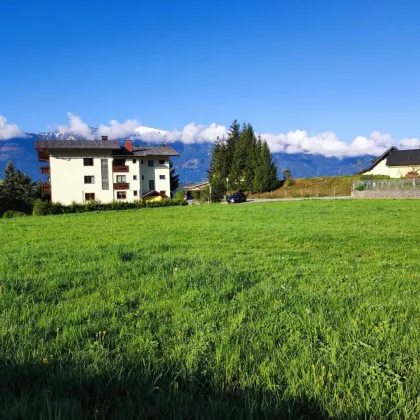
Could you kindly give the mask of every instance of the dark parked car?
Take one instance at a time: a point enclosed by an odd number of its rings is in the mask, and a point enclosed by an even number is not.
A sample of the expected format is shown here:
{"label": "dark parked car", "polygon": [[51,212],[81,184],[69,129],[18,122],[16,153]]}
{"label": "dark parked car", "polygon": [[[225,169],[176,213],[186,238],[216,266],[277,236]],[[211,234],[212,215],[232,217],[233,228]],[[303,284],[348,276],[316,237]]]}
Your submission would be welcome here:
{"label": "dark parked car", "polygon": [[246,202],[246,197],[244,193],[240,192],[235,192],[228,197],[228,203],[237,203]]}

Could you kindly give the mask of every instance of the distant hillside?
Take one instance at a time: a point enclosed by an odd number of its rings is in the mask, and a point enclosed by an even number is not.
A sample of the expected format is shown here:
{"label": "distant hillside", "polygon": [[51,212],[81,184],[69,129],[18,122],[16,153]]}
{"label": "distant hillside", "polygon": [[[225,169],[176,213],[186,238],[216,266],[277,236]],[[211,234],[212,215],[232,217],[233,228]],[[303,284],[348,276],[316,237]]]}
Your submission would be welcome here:
{"label": "distant hillside", "polygon": [[[279,170],[279,176],[282,177],[281,172],[284,168],[290,169],[295,178],[322,176],[350,175],[356,173],[359,168],[357,164],[359,159],[363,167],[367,166],[373,157],[368,155],[343,159],[300,153],[296,154],[274,153],[273,158]],[[6,164],[10,159],[17,168],[27,173],[34,179],[40,179],[39,166],[36,150],[34,148],[34,142],[36,138],[49,139],[57,138],[55,133],[30,133],[27,138],[18,138],[0,142],[0,169],[2,173]],[[198,182],[207,178],[207,170],[213,146],[213,143],[202,143],[186,144],[179,142],[169,143],[181,156],[172,160],[182,183]],[[135,145],[148,144],[141,141],[134,141]],[[60,134],[61,138],[71,138]],[[71,136],[72,139],[78,136]]]}

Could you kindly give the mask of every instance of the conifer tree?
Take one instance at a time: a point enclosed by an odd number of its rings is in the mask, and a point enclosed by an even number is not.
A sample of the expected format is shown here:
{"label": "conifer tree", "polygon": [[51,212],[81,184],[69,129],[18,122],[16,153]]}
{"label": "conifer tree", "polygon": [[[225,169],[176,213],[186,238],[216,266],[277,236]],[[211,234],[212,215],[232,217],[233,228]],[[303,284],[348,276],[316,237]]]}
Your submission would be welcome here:
{"label": "conifer tree", "polygon": [[178,188],[179,184],[179,175],[175,172],[176,170],[171,160],[169,160],[170,176],[170,188],[171,192],[175,191]]}
{"label": "conifer tree", "polygon": [[4,181],[0,185],[0,214],[2,214],[8,210],[13,210],[25,212],[29,212],[31,208],[31,201],[35,196],[35,186],[30,177],[20,171],[16,170],[12,162],[8,162],[4,171]]}

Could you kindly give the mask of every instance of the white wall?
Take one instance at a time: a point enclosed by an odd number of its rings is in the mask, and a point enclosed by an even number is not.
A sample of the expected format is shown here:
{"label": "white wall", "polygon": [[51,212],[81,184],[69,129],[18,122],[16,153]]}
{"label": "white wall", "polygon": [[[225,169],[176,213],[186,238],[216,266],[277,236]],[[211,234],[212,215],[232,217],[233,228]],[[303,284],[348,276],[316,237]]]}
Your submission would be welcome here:
{"label": "white wall", "polygon": [[[117,172],[113,173],[113,182],[116,183],[117,181],[117,176],[121,175],[126,176],[126,182],[129,183],[129,190],[115,190],[113,196],[116,201],[117,199],[117,191],[126,191],[126,199],[120,201],[135,201],[141,199],[140,185],[141,181],[140,168],[140,164],[141,158],[137,157],[123,157],[114,156],[115,159],[125,160],[125,166],[129,166],[129,172]],[[134,195],[134,191],[137,191],[137,196]],[[137,178],[135,181],[133,178],[135,175]],[[133,163],[135,159],[136,163]]]}
{"label": "white wall", "polygon": [[386,164],[387,159],[385,158],[369,171],[364,173],[366,175],[385,175],[391,178],[401,178],[405,176],[408,172],[415,171],[419,171],[420,168],[417,166],[396,166],[388,167]]}
{"label": "white wall", "polygon": [[[164,191],[169,198],[170,194],[170,181],[169,160],[169,156],[147,156],[142,158],[144,164],[141,164],[141,175],[145,176],[142,182],[142,189],[141,193],[144,194],[150,191],[149,186],[149,180],[155,180],[155,191]],[[154,161],[154,166],[149,168],[148,164],[149,159]],[[165,160],[165,164],[159,164],[159,160]],[[164,175],[165,179],[163,180],[159,179],[160,175]]]}
{"label": "white wall", "polygon": [[[58,150],[50,150],[51,186],[51,198],[53,202],[59,202],[63,204],[68,205],[74,202],[84,202],[85,197],[85,193],[95,193],[95,199],[104,202],[111,202],[113,198],[112,171],[112,154],[110,150],[86,150],[80,149],[76,150],[68,149],[62,149]],[[101,159],[108,159],[109,186],[109,190],[102,190]],[[84,157],[89,158],[94,158],[94,166],[84,166],[83,161]],[[84,184],[84,175],[89,176],[94,176],[94,184]]]}

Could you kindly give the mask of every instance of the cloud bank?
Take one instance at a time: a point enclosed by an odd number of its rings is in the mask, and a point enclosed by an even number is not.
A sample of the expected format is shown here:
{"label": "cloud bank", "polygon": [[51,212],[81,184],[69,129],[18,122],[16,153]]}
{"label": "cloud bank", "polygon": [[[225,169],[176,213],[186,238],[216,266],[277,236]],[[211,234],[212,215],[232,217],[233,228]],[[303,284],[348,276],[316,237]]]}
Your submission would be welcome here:
{"label": "cloud bank", "polygon": [[7,122],[7,118],[3,116],[0,115],[0,140],[7,140],[18,137],[26,137],[26,135],[17,125],[13,124],[8,124]]}
{"label": "cloud bank", "polygon": [[[358,136],[350,142],[341,141],[333,132],[323,132],[311,135],[305,130],[296,130],[285,133],[259,133],[263,139],[266,139],[272,153],[299,153],[318,154],[326,156],[345,157],[352,157],[365,154],[378,155],[382,153],[393,144],[404,148],[420,146],[420,139],[415,138],[405,139],[395,142],[390,135],[375,131],[368,136]],[[84,136],[88,139],[99,139],[103,135],[108,135],[110,139],[115,138],[123,138],[140,139],[152,143],[181,141],[186,144],[214,142],[219,138],[227,137],[228,128],[214,123],[207,126],[191,123],[179,130],[167,131],[143,126],[138,120],[127,120],[123,123],[112,119],[108,125],[102,125],[94,132],[79,117],[69,113],[69,126],[58,126],[59,133],[70,133]]]}
{"label": "cloud bank", "polygon": [[[341,141],[334,132],[323,132],[315,134],[310,134],[304,130],[296,130],[285,133],[259,133],[267,142],[272,153],[300,153],[317,154],[327,156],[334,156],[340,158],[357,156],[366,154],[379,155],[392,145],[407,149],[420,147],[420,138],[404,138],[396,141],[388,134],[375,131],[367,136],[358,136],[349,142]],[[186,144],[214,142],[219,138],[227,137],[228,127],[214,123],[208,126],[191,123],[180,129],[170,131],[147,127],[141,124],[138,120],[130,119],[123,122],[112,120],[107,124],[101,124],[97,129],[93,129],[78,116],[68,112],[68,125],[57,125],[56,134],[80,136],[89,140],[99,139],[105,134],[111,139],[121,139],[125,138],[140,139],[150,143],[155,143],[180,141]],[[6,140],[12,138],[26,136],[17,125],[8,124],[6,117],[0,116],[0,140]]]}

